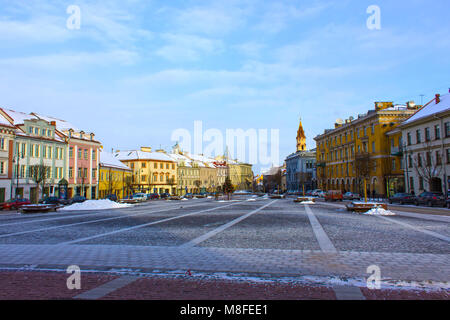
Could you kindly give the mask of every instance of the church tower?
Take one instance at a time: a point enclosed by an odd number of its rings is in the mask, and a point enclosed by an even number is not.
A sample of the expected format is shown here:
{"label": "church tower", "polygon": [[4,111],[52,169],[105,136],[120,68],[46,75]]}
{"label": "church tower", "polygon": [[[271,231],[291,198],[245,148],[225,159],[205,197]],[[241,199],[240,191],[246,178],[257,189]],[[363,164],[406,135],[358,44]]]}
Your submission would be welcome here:
{"label": "church tower", "polygon": [[297,134],[297,152],[304,151],[306,151],[306,136],[302,125],[301,118],[299,128]]}

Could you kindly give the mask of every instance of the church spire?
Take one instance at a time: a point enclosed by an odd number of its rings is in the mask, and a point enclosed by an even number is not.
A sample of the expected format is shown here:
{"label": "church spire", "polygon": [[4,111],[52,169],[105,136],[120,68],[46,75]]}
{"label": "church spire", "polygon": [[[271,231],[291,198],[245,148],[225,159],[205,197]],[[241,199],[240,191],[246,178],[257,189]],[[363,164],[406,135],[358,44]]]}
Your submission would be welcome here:
{"label": "church spire", "polygon": [[297,137],[297,152],[304,151],[306,151],[306,136],[303,128],[301,119],[300,118],[299,130],[298,128]]}

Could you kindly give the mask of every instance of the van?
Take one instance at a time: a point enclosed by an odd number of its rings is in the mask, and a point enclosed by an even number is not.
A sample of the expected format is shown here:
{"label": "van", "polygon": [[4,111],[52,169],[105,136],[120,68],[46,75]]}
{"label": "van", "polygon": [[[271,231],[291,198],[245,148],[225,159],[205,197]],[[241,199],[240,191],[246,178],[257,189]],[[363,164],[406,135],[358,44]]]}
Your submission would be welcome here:
{"label": "van", "polygon": [[327,192],[325,196],[325,201],[343,201],[343,195],[341,191],[339,190],[331,190]]}

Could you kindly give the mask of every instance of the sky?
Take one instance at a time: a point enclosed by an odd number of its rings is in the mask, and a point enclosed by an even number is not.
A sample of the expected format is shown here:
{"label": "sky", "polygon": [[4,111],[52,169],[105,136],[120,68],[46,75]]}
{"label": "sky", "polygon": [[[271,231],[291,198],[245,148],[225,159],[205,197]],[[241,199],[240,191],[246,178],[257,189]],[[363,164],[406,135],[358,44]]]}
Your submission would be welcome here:
{"label": "sky", "polygon": [[[296,131],[301,117],[307,138],[307,148],[315,148],[314,137],[333,126],[336,119],[354,117],[374,107],[374,101],[392,101],[401,105],[411,100],[428,102],[437,93],[448,93],[450,86],[450,2],[446,0],[385,0],[339,0],[335,1],[301,0],[141,1],[134,0],[88,1],[0,1],[0,107],[26,112],[35,112],[64,119],[87,131],[93,131],[107,150],[129,150],[145,146],[169,149],[176,143],[170,139],[175,130],[184,128],[194,133],[194,121],[202,121],[204,130],[217,129],[225,133],[225,129],[279,129],[279,164],[288,155],[296,151]],[[380,7],[380,29],[371,30],[366,26],[371,14],[366,10],[371,4]],[[73,5],[80,7],[80,29],[68,28],[67,23],[72,14],[66,10]],[[255,169],[256,174],[264,165],[257,163]]]}

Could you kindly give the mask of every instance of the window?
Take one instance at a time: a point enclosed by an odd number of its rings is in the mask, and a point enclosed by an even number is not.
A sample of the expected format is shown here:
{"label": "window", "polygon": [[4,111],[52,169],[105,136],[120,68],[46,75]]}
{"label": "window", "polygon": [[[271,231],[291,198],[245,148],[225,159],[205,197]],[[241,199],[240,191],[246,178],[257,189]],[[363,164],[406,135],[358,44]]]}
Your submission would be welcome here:
{"label": "window", "polygon": [[445,137],[447,137],[445,138],[450,137],[450,122],[446,122],[448,123],[445,123]]}
{"label": "window", "polygon": [[431,139],[430,128],[428,127],[426,128],[425,129],[425,141],[430,141]]}
{"label": "window", "polygon": [[96,179],[97,175],[97,169],[93,169],[92,172],[92,179]]}
{"label": "window", "polygon": [[81,159],[82,157],[82,150],[80,149],[78,149],[78,158]]}
{"label": "window", "polygon": [[78,177],[81,178],[82,176],[82,168],[78,168]]}
{"label": "window", "polygon": [[69,167],[69,178],[73,178],[73,167]]}
{"label": "window", "polygon": [[45,136],[47,135],[47,130],[46,129],[42,129],[42,135]]}
{"label": "window", "polygon": [[83,177],[85,178],[89,177],[88,176],[87,168],[84,168],[83,171]]}
{"label": "window", "polygon": [[431,157],[431,152],[426,152],[426,163],[427,167],[431,167],[431,162],[432,164]]}
{"label": "window", "polygon": [[48,147],[48,158],[51,159],[52,157],[52,147]]}
{"label": "window", "polygon": [[421,143],[421,134],[420,130],[417,130],[416,133],[416,142],[417,144]]}
{"label": "window", "polygon": [[439,151],[436,151],[436,165],[442,165],[442,159],[441,155]]}
{"label": "window", "polygon": [[0,140],[0,147],[2,150],[6,150],[5,147],[5,140],[6,139],[2,138]]}
{"label": "window", "polygon": [[87,160],[88,158],[88,149],[85,149],[84,152],[84,159]]}
{"label": "window", "polygon": [[160,164],[160,169],[163,169],[164,167],[163,163]]}
{"label": "window", "polygon": [[374,154],[375,150],[375,143],[373,140],[372,145],[372,151]]}
{"label": "window", "polygon": [[408,160],[409,164],[408,167],[411,168],[413,167],[413,163],[411,155],[408,156]]}
{"label": "window", "polygon": [[92,159],[95,160],[96,160],[96,150],[92,150]]}
{"label": "window", "polygon": [[407,143],[409,147],[412,143],[411,134],[411,133],[408,132],[407,135]]}
{"label": "window", "polygon": [[440,131],[440,126],[438,125],[436,125],[434,129],[435,129],[435,139],[438,140],[441,138]]}
{"label": "window", "polygon": [[392,159],[392,170],[395,171],[396,171],[396,159]]}
{"label": "window", "polygon": [[371,132],[373,136],[375,132],[375,127],[373,123],[371,126]]}
{"label": "window", "polygon": [[410,187],[411,191],[414,191],[415,188],[414,183],[414,178],[412,177],[410,177]]}
{"label": "window", "polygon": [[131,169],[134,169],[134,163],[131,163]]}
{"label": "window", "polygon": [[166,169],[169,169],[169,164],[167,163],[166,165]]}
{"label": "window", "polygon": [[29,129],[29,134],[32,134],[33,132],[33,127],[30,126]]}
{"label": "window", "polygon": [[419,190],[424,190],[424,181],[423,177],[419,177]]}
{"label": "window", "polygon": [[69,149],[69,158],[73,158],[73,153],[74,149],[75,148],[71,147]]}
{"label": "window", "polygon": [[[144,161],[142,164],[142,168],[146,168],[146,163]],[[145,180],[145,179],[144,178],[144,180]]]}
{"label": "window", "polygon": [[174,171],[175,168],[175,164],[172,164],[172,168]]}
{"label": "window", "polygon": [[47,158],[47,147],[45,146],[42,147],[43,151],[43,157],[46,158]]}
{"label": "window", "polygon": [[154,169],[157,169],[157,163],[154,163]]}
{"label": "window", "polygon": [[5,162],[1,161],[3,162],[0,162],[0,174],[5,174]]}
{"label": "window", "polygon": [[450,164],[450,149],[448,149],[446,150],[447,164]]}
{"label": "window", "polygon": [[35,128],[34,130],[34,134],[37,135],[39,135],[39,128]]}
{"label": "window", "polygon": [[39,145],[35,145],[35,153],[34,155],[37,159],[39,156]]}
{"label": "window", "polygon": [[418,167],[422,167],[422,157],[420,153],[417,155],[417,159]]}

